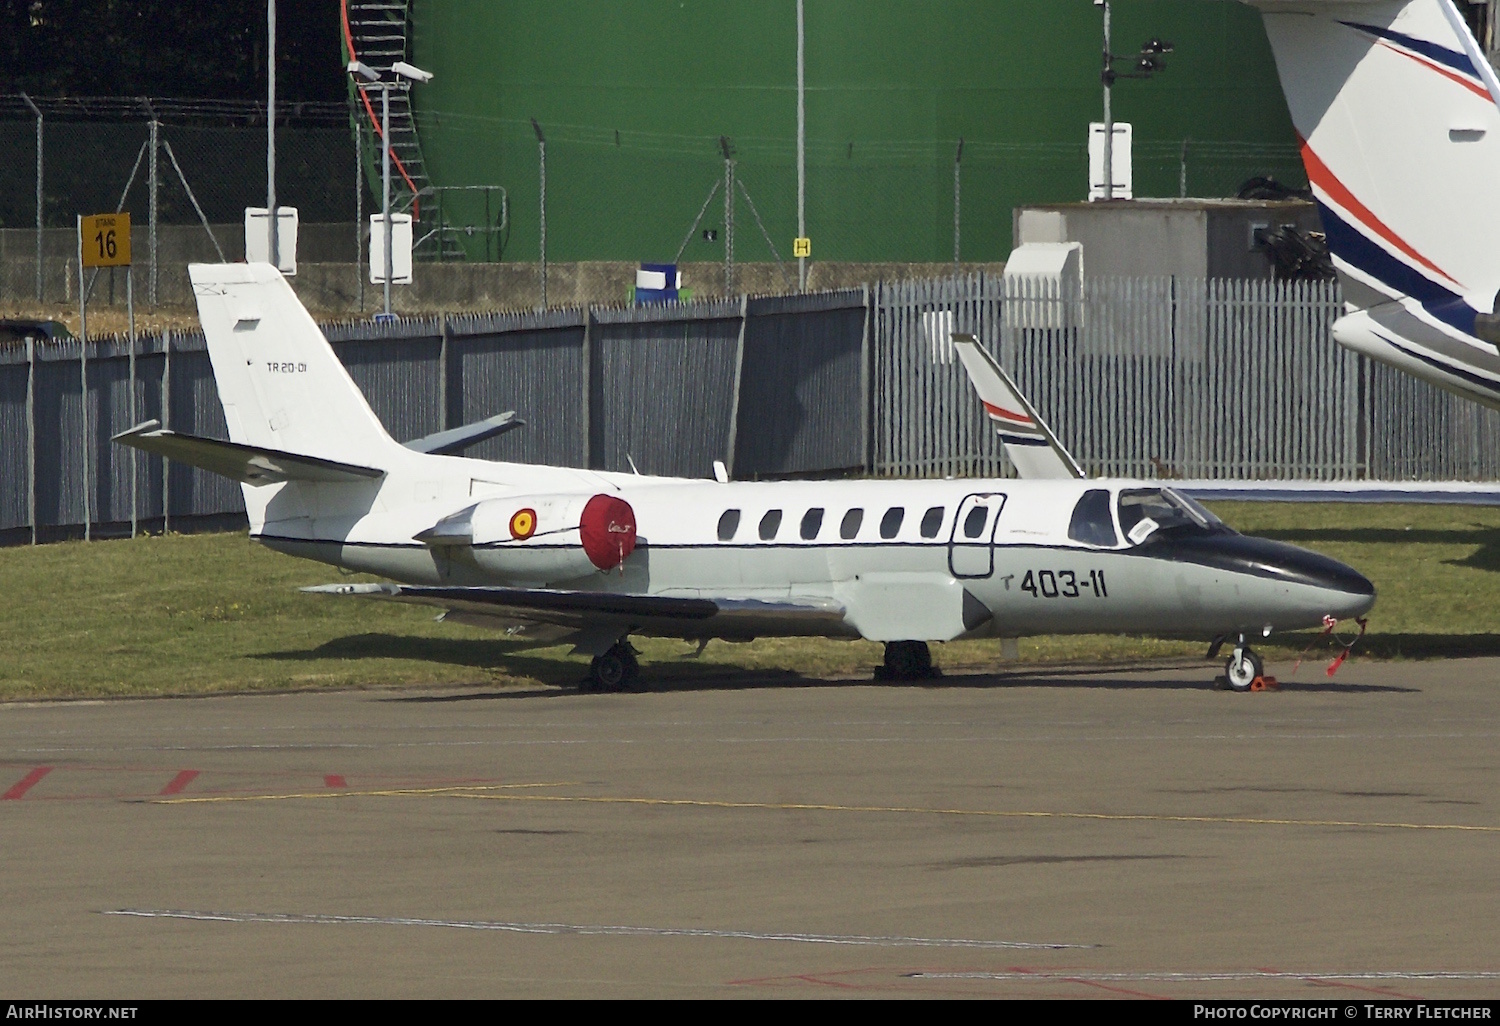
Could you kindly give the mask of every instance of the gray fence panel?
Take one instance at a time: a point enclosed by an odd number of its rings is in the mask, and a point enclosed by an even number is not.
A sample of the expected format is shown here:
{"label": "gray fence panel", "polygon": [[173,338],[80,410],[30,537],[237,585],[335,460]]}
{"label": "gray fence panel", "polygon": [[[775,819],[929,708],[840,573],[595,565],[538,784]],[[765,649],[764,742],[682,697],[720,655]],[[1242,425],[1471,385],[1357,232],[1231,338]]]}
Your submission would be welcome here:
{"label": "gray fence panel", "polygon": [[[201,335],[174,335],[171,359],[169,409],[171,430],[213,438],[228,438],[228,433],[208,354]],[[168,461],[167,484],[171,516],[208,516],[245,512],[240,483],[186,465]]]}
{"label": "gray fence panel", "polygon": [[90,496],[92,517],[96,524],[128,523],[131,516],[130,450],[112,443],[112,436],[138,423],[130,407],[129,394],[128,355],[125,344],[103,343],[92,349],[88,363],[89,387],[88,457],[94,485]]}
{"label": "gray fence panel", "polygon": [[714,460],[727,460],[740,327],[738,304],[715,304],[734,318],[602,320],[591,325],[591,458],[594,468],[629,472],[631,459],[640,473],[688,477],[710,477]]}
{"label": "gray fence panel", "polygon": [[0,438],[5,441],[0,447],[0,530],[28,527],[30,523],[28,500],[28,484],[26,398],[28,386],[28,369],[23,345],[19,349],[20,362],[0,363]]}
{"label": "gray fence panel", "polygon": [[84,492],[85,452],[82,443],[82,416],[79,344],[68,342],[48,346],[38,351],[35,372],[36,392],[34,408],[36,422],[37,520],[39,526],[80,525],[84,522]]}
{"label": "gray fence panel", "polygon": [[[163,350],[164,339],[160,337],[149,337],[140,340],[136,363],[138,421],[151,420],[163,421],[162,403],[164,376],[167,360]],[[140,451],[137,455],[138,495],[138,514],[142,522],[156,521],[163,516],[163,501],[166,460]],[[179,466],[172,473],[184,473]]]}
{"label": "gray fence panel", "polygon": [[864,464],[864,337],[867,310],[863,292],[847,292],[811,297],[780,297],[748,302],[734,464],[736,476],[781,475],[858,468]]}
{"label": "gray fence panel", "polygon": [[334,343],[335,352],[390,435],[399,441],[406,442],[444,429],[444,394],[440,372],[442,341],[441,336],[404,339],[381,339]]}
{"label": "gray fence panel", "polygon": [[527,425],[470,448],[465,454],[473,458],[584,467],[588,464],[585,399],[584,329],[581,325],[453,337],[449,344],[447,396],[450,426],[471,422],[514,409]]}

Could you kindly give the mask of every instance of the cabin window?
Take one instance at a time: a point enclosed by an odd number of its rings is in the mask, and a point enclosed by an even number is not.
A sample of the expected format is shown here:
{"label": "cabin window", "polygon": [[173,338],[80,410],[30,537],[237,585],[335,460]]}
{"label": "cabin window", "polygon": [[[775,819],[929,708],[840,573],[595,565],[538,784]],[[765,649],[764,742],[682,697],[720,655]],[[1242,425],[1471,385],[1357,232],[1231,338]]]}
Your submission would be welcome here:
{"label": "cabin window", "polygon": [[1118,541],[1111,513],[1110,493],[1104,489],[1091,489],[1086,491],[1075,506],[1068,529],[1068,538],[1085,544],[1101,546],[1116,546]]}
{"label": "cabin window", "polygon": [[895,538],[901,527],[904,517],[904,507],[890,507],[882,518],[880,525],[880,535],[882,539],[891,539]]}
{"label": "cabin window", "polygon": [[842,520],[840,527],[840,537],[845,540],[851,540],[856,537],[862,524],[863,509],[855,508],[847,511]]}
{"label": "cabin window", "polygon": [[778,509],[768,511],[762,518],[759,524],[759,536],[761,540],[768,541],[775,539],[780,527],[782,518],[782,511]]}
{"label": "cabin window", "polygon": [[920,526],[920,532],[923,538],[936,538],[941,527],[945,511],[944,507],[936,506],[928,509],[923,516]]}
{"label": "cabin window", "polygon": [[812,508],[805,513],[800,523],[800,535],[803,540],[815,540],[821,528],[825,510],[821,508]]}
{"label": "cabin window", "polygon": [[985,526],[988,520],[990,511],[987,506],[976,505],[969,512],[965,518],[963,525],[963,531],[965,538],[976,539],[983,535]]}
{"label": "cabin window", "polygon": [[731,541],[736,534],[740,522],[741,512],[738,508],[724,511],[719,520],[717,528],[717,536],[720,541]]}

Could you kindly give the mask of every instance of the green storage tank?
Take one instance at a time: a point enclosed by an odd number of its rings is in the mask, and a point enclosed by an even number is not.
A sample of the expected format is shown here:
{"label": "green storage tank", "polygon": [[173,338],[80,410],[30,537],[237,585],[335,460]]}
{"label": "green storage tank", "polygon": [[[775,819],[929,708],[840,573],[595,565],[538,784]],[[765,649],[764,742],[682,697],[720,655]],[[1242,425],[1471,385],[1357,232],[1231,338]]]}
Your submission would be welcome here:
{"label": "green storage tank", "polygon": [[[427,173],[437,185],[504,185],[511,219],[500,257],[514,262],[537,259],[539,239],[539,155],[531,118],[541,125],[547,141],[547,247],[549,260],[671,261],[701,208],[706,213],[681,254],[682,261],[724,259],[723,138],[733,147],[738,181],[734,218],[736,262],[772,259],[769,241],[789,261],[796,229],[796,0],[411,0],[407,59],[436,75],[412,94]],[[962,148],[960,242],[963,261],[1002,261],[1011,249],[1013,207],[1084,198],[1087,123],[1101,118],[1101,9],[1089,0],[805,0],[806,216],[813,260],[933,262],[954,259],[954,155]],[[1306,184],[1259,15],[1239,4],[1204,0],[1115,0],[1114,50],[1131,53],[1153,35],[1176,44],[1165,71],[1146,81],[1121,80],[1114,89],[1114,116],[1135,125],[1135,187],[1138,196],[1178,196],[1185,162],[1188,195],[1226,196],[1254,174]],[[460,224],[483,221],[478,195],[444,198],[450,219]],[[481,259],[477,236],[459,240]]]}

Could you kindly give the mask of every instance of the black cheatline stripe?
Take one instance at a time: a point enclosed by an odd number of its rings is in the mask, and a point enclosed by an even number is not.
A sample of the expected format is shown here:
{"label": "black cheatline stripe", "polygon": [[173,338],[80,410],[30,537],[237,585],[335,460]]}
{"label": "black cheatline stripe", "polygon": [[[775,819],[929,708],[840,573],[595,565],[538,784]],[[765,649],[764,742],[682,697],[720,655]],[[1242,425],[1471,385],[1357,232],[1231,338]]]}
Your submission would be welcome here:
{"label": "black cheatline stripe", "polygon": [[1405,346],[1378,332],[1372,332],[1376,337],[1401,352],[1442,372],[1469,382],[1492,395],[1500,396],[1500,383],[1438,360],[1410,347]]}
{"label": "black cheatline stripe", "polygon": [[1467,55],[1432,42],[1409,35],[1373,25],[1341,20],[1340,23],[1378,38],[1396,42],[1415,52],[1479,80],[1479,72]]}

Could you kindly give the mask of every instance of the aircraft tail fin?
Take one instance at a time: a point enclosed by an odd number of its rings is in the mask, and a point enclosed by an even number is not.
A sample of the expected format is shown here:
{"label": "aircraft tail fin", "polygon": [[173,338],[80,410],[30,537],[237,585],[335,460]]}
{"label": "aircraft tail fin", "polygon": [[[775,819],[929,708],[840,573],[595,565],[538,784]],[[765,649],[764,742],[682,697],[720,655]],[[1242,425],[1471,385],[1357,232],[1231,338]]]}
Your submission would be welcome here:
{"label": "aircraft tail fin", "polygon": [[1451,0],[1245,0],[1261,10],[1308,175],[1347,302],[1357,311],[1396,302],[1437,332],[1476,337],[1476,315],[1491,315],[1500,285],[1500,193],[1494,187],[1500,165],[1500,82]]}
{"label": "aircraft tail fin", "polygon": [[954,346],[986,412],[995,425],[1008,456],[1022,478],[1039,479],[1073,479],[1086,477],[1082,470],[999,364],[985,351],[973,334],[953,333]]}
{"label": "aircraft tail fin", "polygon": [[266,263],[189,265],[190,276],[231,441],[258,450],[315,457],[336,463],[383,469],[401,448],[387,433],[320,330],[278,270]]}

